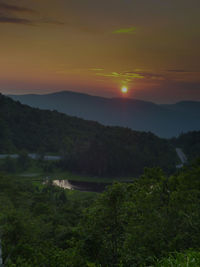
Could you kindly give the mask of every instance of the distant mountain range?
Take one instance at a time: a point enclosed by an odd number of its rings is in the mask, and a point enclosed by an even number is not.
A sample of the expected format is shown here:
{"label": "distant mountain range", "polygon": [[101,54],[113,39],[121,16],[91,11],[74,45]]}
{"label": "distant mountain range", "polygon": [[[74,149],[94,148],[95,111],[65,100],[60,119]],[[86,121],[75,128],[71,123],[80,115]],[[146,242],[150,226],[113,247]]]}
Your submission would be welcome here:
{"label": "distant mountain range", "polygon": [[161,137],[169,138],[180,134],[186,132],[194,130],[200,130],[200,102],[190,101],[179,102],[175,104],[164,105],[160,105],[150,102],[126,98],[106,98],[68,91],[63,91],[63,92],[41,95],[32,94],[22,95],[8,95],[13,99],[25,104],[42,109],[56,110],[65,114],[79,117],[84,119],[97,121],[105,125],[129,127],[134,130],[145,131],[150,131]]}

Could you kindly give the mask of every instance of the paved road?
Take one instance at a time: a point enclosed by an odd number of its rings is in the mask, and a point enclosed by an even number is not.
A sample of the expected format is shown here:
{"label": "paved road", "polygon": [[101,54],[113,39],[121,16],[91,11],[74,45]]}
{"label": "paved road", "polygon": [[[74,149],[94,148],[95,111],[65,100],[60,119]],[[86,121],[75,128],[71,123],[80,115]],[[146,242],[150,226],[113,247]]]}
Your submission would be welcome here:
{"label": "paved road", "polygon": [[187,158],[185,154],[184,153],[181,148],[176,148],[176,152],[181,162],[182,163],[176,166],[178,168],[184,167],[182,166],[187,163]]}
{"label": "paved road", "polygon": [[19,155],[15,154],[0,154],[0,159],[4,159],[8,157],[13,158],[15,159],[19,157]]}
{"label": "paved road", "polygon": [[2,251],[1,238],[0,241],[0,267],[3,267],[3,260],[2,255]]}
{"label": "paved road", "polygon": [[[17,154],[0,154],[0,159],[4,159],[8,157],[15,159],[19,158],[19,155]],[[44,155],[44,160],[49,161],[53,161],[62,159],[61,158],[61,156],[54,156],[46,155],[45,157]],[[40,156],[37,154],[28,154],[29,157],[33,159],[38,159]]]}

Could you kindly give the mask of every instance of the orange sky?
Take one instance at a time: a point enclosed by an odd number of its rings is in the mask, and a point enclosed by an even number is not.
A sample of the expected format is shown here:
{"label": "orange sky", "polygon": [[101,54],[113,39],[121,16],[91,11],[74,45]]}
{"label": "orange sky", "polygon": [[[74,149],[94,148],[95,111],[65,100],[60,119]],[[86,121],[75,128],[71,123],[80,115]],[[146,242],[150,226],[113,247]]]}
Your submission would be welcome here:
{"label": "orange sky", "polygon": [[127,86],[129,90],[128,95],[130,97],[163,103],[174,102],[181,100],[200,100],[200,18],[199,14],[200,6],[200,0],[170,0],[166,1],[154,0],[45,0],[38,1],[31,0],[0,0],[0,92],[5,93],[45,93],[63,90],[71,90],[96,95],[112,97],[121,96],[120,87]]}

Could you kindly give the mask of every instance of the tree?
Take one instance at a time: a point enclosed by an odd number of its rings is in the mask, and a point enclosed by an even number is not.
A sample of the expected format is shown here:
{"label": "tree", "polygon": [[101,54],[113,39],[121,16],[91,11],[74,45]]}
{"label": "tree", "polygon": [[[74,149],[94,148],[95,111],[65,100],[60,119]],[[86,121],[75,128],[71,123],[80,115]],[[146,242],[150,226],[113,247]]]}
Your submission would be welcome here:
{"label": "tree", "polygon": [[26,170],[30,167],[31,163],[31,159],[29,158],[28,153],[24,150],[23,150],[19,153],[19,157],[17,163],[18,161],[18,165],[21,170]]}

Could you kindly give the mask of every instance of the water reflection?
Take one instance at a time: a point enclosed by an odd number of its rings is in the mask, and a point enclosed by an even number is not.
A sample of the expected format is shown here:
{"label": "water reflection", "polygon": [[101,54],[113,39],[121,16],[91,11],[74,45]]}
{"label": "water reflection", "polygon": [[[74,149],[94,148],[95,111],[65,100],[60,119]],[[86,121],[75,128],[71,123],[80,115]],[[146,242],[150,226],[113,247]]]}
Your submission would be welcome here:
{"label": "water reflection", "polygon": [[65,189],[74,190],[84,191],[91,192],[99,192],[97,193],[103,192],[106,188],[107,186],[111,185],[111,183],[107,183],[89,182],[78,181],[66,180],[53,180],[53,185],[58,186]]}
{"label": "water reflection", "polygon": [[58,186],[65,189],[74,190],[74,187],[70,184],[68,180],[53,180],[53,185]]}

